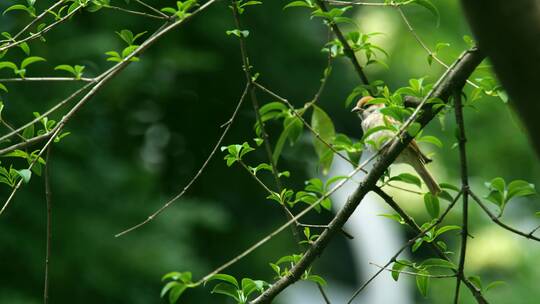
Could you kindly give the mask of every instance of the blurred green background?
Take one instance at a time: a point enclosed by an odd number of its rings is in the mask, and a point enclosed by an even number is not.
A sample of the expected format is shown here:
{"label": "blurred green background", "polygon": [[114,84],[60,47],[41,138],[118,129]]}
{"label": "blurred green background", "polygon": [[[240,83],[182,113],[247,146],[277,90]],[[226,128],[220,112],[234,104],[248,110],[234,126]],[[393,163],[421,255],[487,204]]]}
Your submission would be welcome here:
{"label": "blurred green background", "polygon": [[[225,34],[234,24],[227,2],[222,0],[161,40],[105,87],[66,127],[72,134],[52,149],[51,172],[53,207],[53,236],[50,281],[50,303],[165,303],[159,297],[162,275],[170,271],[192,271],[195,278],[200,278],[265,235],[285,220],[280,207],[264,199],[266,195],[240,167],[227,168],[221,154],[216,155],[206,171],[185,196],[150,224],[121,238],[113,238],[114,234],[141,221],[182,189],[202,164],[221,132],[219,126],[228,119],[244,85],[237,39]],[[286,97],[299,107],[316,93],[327,56],[320,51],[326,42],[327,30],[320,20],[310,18],[308,10],[298,8],[282,10],[287,1],[280,0],[249,8],[243,19],[244,27],[250,30],[248,49],[261,82]],[[43,180],[34,176],[29,185],[25,185],[0,220],[0,303],[41,303],[42,295],[45,243],[45,204]],[[509,180],[524,179],[536,184],[540,181],[540,167],[517,118],[507,104],[496,98],[484,98],[466,112],[470,172],[474,189],[481,194],[487,193],[483,183],[499,175]],[[503,279],[507,284],[487,292],[487,298],[496,303],[537,303],[540,293],[538,288],[540,249],[537,243],[525,241],[495,226],[473,204],[467,273],[481,275],[484,283]],[[158,21],[104,9],[94,14],[84,12],[46,35],[47,43],[32,42],[32,55],[46,57],[48,62],[32,65],[28,76],[64,75],[52,69],[58,64],[81,64],[86,66],[86,76],[95,76],[111,65],[103,53],[123,47],[115,31],[126,29],[151,32],[160,26]],[[375,41],[389,52],[388,69],[373,66],[367,69],[368,78],[384,80],[394,90],[407,84],[409,79],[427,76],[432,83],[443,70],[438,64],[428,65],[425,53],[410,34],[395,10],[390,8],[362,7],[349,11],[364,32],[383,32]],[[420,7],[406,7],[405,11],[420,36],[433,48],[438,42],[448,42],[451,46],[441,51],[440,57],[449,64],[467,45],[462,38],[469,31],[456,1],[434,1],[441,13],[440,27],[430,12]],[[9,85],[10,93],[4,96],[4,117],[16,126],[31,120],[33,111],[44,112],[79,86],[63,83],[21,83]],[[359,139],[361,135],[358,121],[344,105],[345,99],[359,81],[347,59],[338,59],[319,105],[333,117],[337,131]],[[226,272],[234,275],[271,280],[273,274],[267,264],[298,250],[289,229]],[[459,172],[456,150],[450,149],[454,141],[454,122],[450,115],[442,125],[434,120],[426,132],[442,137],[446,146],[435,150],[434,174],[442,180],[456,183]],[[346,240],[337,238],[316,264],[317,273],[352,288],[360,284],[348,266],[351,256]],[[294,148],[286,148],[279,168],[293,172],[285,184],[298,190],[305,180],[317,174],[313,149],[306,143]],[[526,230],[540,224],[531,214],[540,209],[537,196],[511,203],[505,215],[504,221]],[[224,144],[240,143],[253,138],[254,113],[247,101]],[[455,283],[453,279],[434,281],[427,300],[414,291],[415,303],[449,303]],[[211,296],[207,287],[188,291],[184,296],[185,303],[230,303],[221,296]],[[31,20],[26,16],[15,11],[1,17],[0,30],[14,33]],[[400,201],[421,222],[428,219],[420,198],[405,195]],[[8,58],[17,62],[23,57],[21,50],[12,50]],[[265,159],[260,148],[250,159],[254,164]],[[272,141],[278,137],[280,126],[269,125]],[[455,249],[459,239],[457,235],[447,235],[447,241]],[[310,219],[323,223],[332,217],[324,213]],[[174,1],[148,1],[157,6],[174,6]],[[39,10],[48,7],[53,1],[37,1]],[[464,288],[464,303],[472,303],[469,292]],[[1,186],[1,197],[7,198],[10,189]],[[459,208],[448,222],[458,221]],[[261,94],[260,102],[275,101]],[[1,70],[1,77],[11,77],[6,70]],[[10,4],[2,2],[0,7],[3,11]],[[489,62],[478,73],[486,73]],[[127,7],[140,10],[134,2]]]}

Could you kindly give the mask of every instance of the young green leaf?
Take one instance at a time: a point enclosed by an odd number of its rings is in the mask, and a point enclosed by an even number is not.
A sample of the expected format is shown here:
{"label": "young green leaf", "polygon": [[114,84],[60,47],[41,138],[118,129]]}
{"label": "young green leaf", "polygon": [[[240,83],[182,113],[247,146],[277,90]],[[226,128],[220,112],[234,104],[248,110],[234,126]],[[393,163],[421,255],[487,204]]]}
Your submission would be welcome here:
{"label": "young green leaf", "polygon": [[437,258],[431,258],[424,260],[421,264],[421,266],[427,268],[431,267],[435,267],[453,269],[457,269],[457,266],[453,263],[449,261],[443,259]]}
{"label": "young green leaf", "polygon": [[46,59],[41,57],[35,56],[31,56],[33,57],[28,57],[23,60],[21,64],[21,69],[24,69],[29,65],[36,62],[42,61],[46,61]]}
{"label": "young green leaf", "polygon": [[391,275],[392,277],[395,281],[398,281],[400,273],[404,268],[408,266],[406,262],[409,262],[405,260],[397,260],[394,264],[393,263]]}
{"label": "young green leaf", "polygon": [[422,269],[417,272],[416,279],[416,284],[418,289],[422,295],[422,296],[427,297],[429,285],[429,276],[428,278],[429,272],[426,270]]}
{"label": "young green leaf", "polygon": [[439,216],[440,210],[440,205],[438,197],[430,193],[426,193],[424,196],[424,202],[426,209],[428,213],[432,218],[436,218]]}
{"label": "young green leaf", "polygon": [[[319,107],[314,105],[313,108],[314,108],[311,121],[312,128],[317,132],[321,139],[328,144],[332,145],[335,137],[335,130],[334,125],[332,121],[328,115]],[[313,139],[313,143],[315,151],[319,158],[319,162],[321,166],[323,174],[327,174],[329,170],[333,160],[333,151],[324,143],[318,138],[314,137]]]}
{"label": "young green leaf", "polygon": [[22,178],[25,183],[28,183],[30,181],[32,173],[30,170],[26,169],[21,169],[23,170],[18,170],[16,171],[18,175]]}
{"label": "young green leaf", "polygon": [[514,197],[518,197],[532,195],[536,194],[535,186],[523,180],[516,180],[511,182],[508,186],[508,190],[506,200],[510,200]]}
{"label": "young green leaf", "polygon": [[228,283],[232,285],[238,289],[240,288],[237,280],[233,276],[225,274],[216,274],[212,276],[205,282],[205,284],[211,281],[216,280],[222,281]]}
{"label": "young green leaf", "polygon": [[430,11],[437,19],[437,27],[439,26],[440,20],[440,15],[439,11],[435,5],[429,0],[414,0],[413,4],[414,3],[423,7]]}
{"label": "young green leaf", "polygon": [[224,283],[220,283],[215,286],[211,292],[212,293],[216,293],[225,295],[233,298],[237,301],[240,301],[238,290],[238,289],[233,286],[229,284]]}
{"label": "young green leaf", "polygon": [[416,176],[412,174],[407,173],[403,173],[396,176],[391,177],[388,181],[398,181],[414,185],[420,188],[421,186],[421,180]]}

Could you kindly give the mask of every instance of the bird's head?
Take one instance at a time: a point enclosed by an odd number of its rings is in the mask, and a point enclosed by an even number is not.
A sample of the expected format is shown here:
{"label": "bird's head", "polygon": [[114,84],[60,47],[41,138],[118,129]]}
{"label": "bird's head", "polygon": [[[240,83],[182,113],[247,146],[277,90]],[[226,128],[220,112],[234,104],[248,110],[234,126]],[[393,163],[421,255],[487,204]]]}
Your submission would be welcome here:
{"label": "bird's head", "polygon": [[368,103],[375,98],[371,96],[365,96],[358,100],[358,101],[356,105],[351,111],[353,113],[357,113],[357,115],[361,118],[359,119],[364,119],[368,115],[375,110],[376,110],[385,106],[382,104],[374,104]]}

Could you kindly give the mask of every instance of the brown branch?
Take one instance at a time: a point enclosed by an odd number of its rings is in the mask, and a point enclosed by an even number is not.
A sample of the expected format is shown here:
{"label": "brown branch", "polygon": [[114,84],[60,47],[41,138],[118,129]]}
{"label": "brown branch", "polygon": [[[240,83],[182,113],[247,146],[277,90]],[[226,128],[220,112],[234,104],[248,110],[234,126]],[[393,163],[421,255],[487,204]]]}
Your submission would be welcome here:
{"label": "brown branch", "polygon": [[461,177],[461,190],[463,193],[462,226],[461,233],[461,246],[458,266],[455,292],[454,297],[454,304],[458,304],[459,302],[461,279],[465,277],[464,272],[468,234],[469,236],[468,227],[468,201],[469,193],[468,170],[466,147],[467,138],[466,138],[463,114],[462,93],[462,88],[454,90],[454,103],[456,123],[458,126],[458,137],[459,153]]}
{"label": "brown branch", "polygon": [[[305,252],[301,260],[291,269],[289,274],[276,282],[267,290],[251,303],[253,304],[270,303],[278,294],[290,285],[300,279],[303,273],[325,249],[333,237],[341,228],[356,209],[365,195],[375,187],[376,183],[386,170],[390,166],[401,151],[406,148],[412,139],[410,135],[404,133],[403,138],[391,141],[388,147],[374,165],[363,181],[351,195],[344,206],[337,214],[329,224],[329,228],[322,233],[309,250]],[[456,87],[461,87],[474,70],[480,63],[484,57],[477,49],[473,49],[464,53],[450,68],[448,72],[444,74],[442,78],[429,94],[426,98],[436,97],[446,101]],[[430,104],[422,104],[422,113],[417,120],[423,127],[434,118],[438,111],[433,109]],[[479,291],[473,293],[479,303],[487,303]]]}
{"label": "brown branch", "polygon": [[[354,51],[349,44],[347,40],[344,36],[339,27],[336,23],[333,22],[329,24],[332,30],[336,36],[343,46],[344,50],[344,54],[349,58],[356,72],[361,80],[363,84],[369,85],[369,81],[365,73],[356,56]],[[325,0],[317,0],[317,3],[321,10],[328,13],[328,9],[324,1]]]}

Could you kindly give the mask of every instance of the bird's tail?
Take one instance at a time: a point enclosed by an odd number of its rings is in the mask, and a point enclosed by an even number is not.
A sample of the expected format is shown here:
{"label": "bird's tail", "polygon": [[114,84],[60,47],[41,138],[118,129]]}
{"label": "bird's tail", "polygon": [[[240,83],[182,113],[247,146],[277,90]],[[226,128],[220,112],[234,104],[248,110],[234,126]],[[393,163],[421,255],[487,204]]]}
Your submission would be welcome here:
{"label": "bird's tail", "polygon": [[415,161],[411,163],[411,164],[415,170],[419,175],[424,182],[431,193],[435,195],[439,194],[442,191],[440,187],[434,178],[430,173],[425,166],[425,165],[419,158],[415,158]]}

